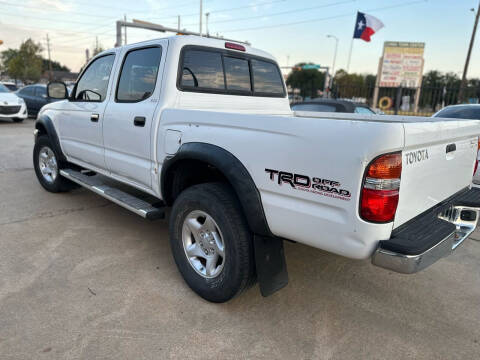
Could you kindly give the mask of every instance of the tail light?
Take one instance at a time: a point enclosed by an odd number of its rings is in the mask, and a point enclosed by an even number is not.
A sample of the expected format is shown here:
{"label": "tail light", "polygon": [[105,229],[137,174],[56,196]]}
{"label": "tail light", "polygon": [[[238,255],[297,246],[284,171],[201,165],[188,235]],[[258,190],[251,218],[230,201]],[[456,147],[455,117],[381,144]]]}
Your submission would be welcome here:
{"label": "tail light", "polygon": [[402,169],[402,157],[401,152],[397,152],[380,156],[373,160],[366,169],[363,184],[360,202],[360,217],[368,222],[385,223],[393,221],[396,213],[399,197],[400,180]]}
{"label": "tail light", "polygon": [[478,139],[477,154],[477,156],[475,160],[474,170],[473,174],[474,176],[477,171],[479,163],[478,158],[478,157],[480,150],[480,136]]}

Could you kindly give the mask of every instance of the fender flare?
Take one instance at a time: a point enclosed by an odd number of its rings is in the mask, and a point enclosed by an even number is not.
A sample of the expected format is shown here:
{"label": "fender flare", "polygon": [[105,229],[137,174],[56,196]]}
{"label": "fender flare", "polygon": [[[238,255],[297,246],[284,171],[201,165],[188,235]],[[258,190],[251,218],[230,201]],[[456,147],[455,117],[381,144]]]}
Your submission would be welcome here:
{"label": "fender flare", "polygon": [[241,161],[228,151],[220,147],[211,144],[203,143],[186,143],[182,145],[174,156],[167,158],[163,164],[161,172],[161,188],[162,196],[167,205],[172,205],[169,198],[166,179],[170,170],[174,164],[181,160],[198,160],[204,162],[213,166],[221,172],[229,182],[233,188],[239,200],[251,231],[256,234],[264,236],[273,236],[269,228],[264,211],[260,194],[250,174]]}
{"label": "fender flare", "polygon": [[59,140],[55,127],[51,118],[46,115],[43,115],[36,119],[35,125],[35,129],[40,130],[44,130],[49,138],[51,140],[54,152],[56,153],[59,160],[65,162],[67,161],[65,156],[62,152]]}

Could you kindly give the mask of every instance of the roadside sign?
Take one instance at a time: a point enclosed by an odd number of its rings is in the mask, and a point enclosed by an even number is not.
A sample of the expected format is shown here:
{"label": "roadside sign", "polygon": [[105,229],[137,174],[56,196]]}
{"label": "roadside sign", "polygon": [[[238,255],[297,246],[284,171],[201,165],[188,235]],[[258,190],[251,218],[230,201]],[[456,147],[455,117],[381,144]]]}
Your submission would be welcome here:
{"label": "roadside sign", "polygon": [[389,41],[384,43],[384,49],[379,70],[379,87],[399,87],[418,88],[421,83],[423,72],[423,66],[424,60],[423,58],[425,43],[399,42],[393,42]]}
{"label": "roadside sign", "polygon": [[317,70],[321,69],[321,65],[313,64],[307,64],[300,67],[304,70],[309,70],[313,69]]}

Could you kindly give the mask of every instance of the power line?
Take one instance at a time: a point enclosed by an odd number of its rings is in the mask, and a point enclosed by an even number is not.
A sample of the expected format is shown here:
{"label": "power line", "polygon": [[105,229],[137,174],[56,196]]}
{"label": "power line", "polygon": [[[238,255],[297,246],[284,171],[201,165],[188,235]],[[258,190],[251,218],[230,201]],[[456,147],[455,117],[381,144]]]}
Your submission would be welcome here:
{"label": "power line", "polygon": [[[351,16],[357,14],[354,12],[321,18],[305,20],[287,23],[277,24],[247,28],[241,28],[229,30],[219,30],[219,32],[224,33],[235,32],[239,32],[263,29],[282,27],[315,22]],[[425,2],[429,0],[417,0],[409,2],[405,3],[402,3],[390,6],[378,8],[375,8],[364,10],[369,12],[374,11],[379,11],[402,7]]]}
{"label": "power line", "polygon": [[[75,0],[75,3],[78,3],[83,4],[87,6],[97,8],[99,7],[107,9],[119,10],[123,12],[136,13],[143,13],[146,11],[153,11],[151,10],[160,11],[170,9],[173,7],[169,6],[168,6],[155,9],[139,10],[138,7],[134,8],[104,5],[104,4],[94,3],[82,1]],[[197,4],[199,0],[190,0],[185,2],[181,2],[177,4],[175,4],[175,8],[190,6],[193,4]],[[213,1],[215,0],[210,0]]]}
{"label": "power line", "polygon": [[[11,15],[20,17],[25,18],[30,18],[42,21],[48,21],[52,22],[52,18],[51,17],[49,18],[36,16],[21,14],[20,16],[18,13],[6,12],[2,11],[1,15]],[[60,20],[55,19],[56,24],[57,22],[69,23],[85,25],[92,25],[92,23],[81,22],[68,19],[63,20],[59,19]],[[114,19],[113,17],[112,20]]]}
{"label": "power line", "polygon": [[[64,11],[59,9],[51,8],[49,8],[48,11],[54,12],[69,13],[73,15],[84,16],[100,18],[107,18],[112,19],[117,17],[115,17],[102,15],[98,15],[94,14],[75,11],[75,12]],[[41,10],[46,10],[45,7],[40,7],[36,6],[26,5],[15,3],[11,3],[3,1],[0,1],[0,5],[1,4],[5,6],[19,7],[21,8]]]}
{"label": "power line", "polygon": [[[259,6],[274,4],[274,3],[285,2],[289,0],[271,0],[273,1],[268,1],[259,3],[236,7],[231,8],[227,8],[209,11],[210,14],[215,13],[227,12],[232,11],[250,8],[261,7]],[[172,18],[178,15],[170,15],[172,16],[156,17],[150,17],[150,19],[159,20]],[[198,16],[198,12],[194,12],[196,13],[185,14],[181,14],[181,18],[193,16]],[[197,25],[199,24],[194,24]]]}
{"label": "power line", "polygon": [[[301,12],[336,6],[354,2],[357,0],[345,0],[343,1],[339,1],[332,3],[316,6],[304,8],[290,10],[274,13],[270,13],[266,16],[270,17]],[[267,15],[261,14],[263,15],[258,15],[240,18],[229,19],[225,20],[211,21],[211,24],[236,22],[241,21],[250,20],[259,18],[263,18]],[[194,26],[198,24],[188,24],[185,26]]]}

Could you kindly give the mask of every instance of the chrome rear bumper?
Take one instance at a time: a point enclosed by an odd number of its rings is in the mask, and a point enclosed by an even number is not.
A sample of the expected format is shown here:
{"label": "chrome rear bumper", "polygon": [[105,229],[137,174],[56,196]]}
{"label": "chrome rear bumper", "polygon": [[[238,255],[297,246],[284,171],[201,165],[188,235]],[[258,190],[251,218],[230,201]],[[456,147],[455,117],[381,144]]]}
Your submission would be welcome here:
{"label": "chrome rear bumper", "polygon": [[[372,264],[401,273],[409,274],[417,272],[429,266],[438,260],[452,253],[475,229],[479,220],[480,214],[480,206],[476,206],[452,205],[456,202],[454,202],[436,216],[440,219],[455,226],[449,225],[452,231],[438,240],[427,249],[417,254],[411,254],[394,251],[390,249],[386,249],[388,241],[381,241],[377,249],[372,256]],[[408,226],[402,235],[411,242],[416,233],[408,233]]]}

